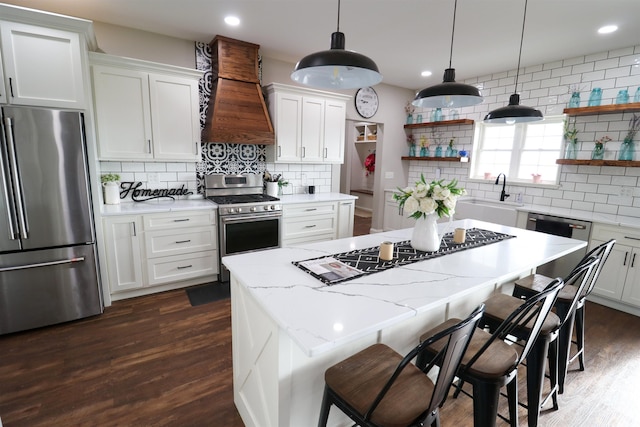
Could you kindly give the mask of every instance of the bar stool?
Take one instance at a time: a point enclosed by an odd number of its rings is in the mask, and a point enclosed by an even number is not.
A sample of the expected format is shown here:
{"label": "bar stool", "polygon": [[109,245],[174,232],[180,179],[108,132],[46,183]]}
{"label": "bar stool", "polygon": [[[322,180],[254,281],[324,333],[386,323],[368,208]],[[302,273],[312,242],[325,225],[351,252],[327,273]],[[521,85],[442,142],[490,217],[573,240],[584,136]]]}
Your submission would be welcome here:
{"label": "bar stool", "polygon": [[[445,402],[451,383],[483,312],[485,306],[481,305],[466,319],[450,326],[421,343],[403,357],[384,344],[374,344],[325,370],[325,388],[318,425],[320,427],[326,426],[330,409],[333,404],[359,425],[374,427],[396,427],[430,425],[435,427],[440,425],[439,409]],[[426,348],[434,341],[444,342],[443,348],[434,356],[434,360],[420,369],[410,362],[424,353]],[[441,367],[435,385],[426,374],[434,366],[436,360],[440,362]]]}
{"label": "bar stool", "polygon": [[[573,329],[573,321],[579,296],[588,283],[593,270],[599,261],[598,258],[590,257],[572,271],[567,278],[564,287],[559,292],[554,304],[557,313],[550,313],[545,321],[533,348],[527,359],[527,403],[528,417],[529,426],[537,426],[540,409],[549,399],[553,399],[553,408],[558,409],[557,395],[558,391],[558,377],[559,365],[567,360],[559,356],[564,349],[560,348],[563,341],[570,337]],[[522,299],[507,294],[496,294],[485,301],[486,309],[481,324],[492,330],[500,325],[513,308],[521,304]],[[531,323],[527,321],[514,328],[512,335],[518,340],[524,340],[528,336]],[[542,393],[545,374],[545,361],[548,356],[551,387],[549,395],[543,400]],[[572,299],[561,301],[561,296],[567,286],[574,286],[577,290]]]}
{"label": "bar stool", "polygon": [[[596,257],[600,260],[594,269],[593,269],[587,285],[578,299],[575,315],[576,340],[572,341],[571,334],[560,338],[559,346],[560,356],[558,378],[559,394],[563,393],[565,380],[568,366],[578,358],[581,372],[585,370],[584,361],[584,324],[586,299],[593,289],[601,271],[616,241],[612,239],[588,252],[578,264],[579,266],[591,257]],[[514,286],[513,296],[521,298],[529,297],[543,289],[553,279],[540,274],[534,274],[515,281]],[[560,293],[558,297],[558,304],[564,304],[575,297],[577,290],[574,286],[566,286]],[[577,353],[570,357],[571,343],[576,343]]]}
{"label": "bar stool", "polygon": [[[517,405],[517,368],[529,355],[552,308],[558,293],[565,283],[560,279],[555,279],[545,290],[524,301],[518,300],[519,304],[491,334],[480,328],[475,332],[460,365],[457,375],[459,379],[454,397],[458,396],[464,382],[470,383],[473,389],[474,427],[494,427],[499,415],[497,411],[501,387],[506,386],[509,405],[509,420],[512,427],[518,425]],[[522,347],[507,344],[505,340],[523,323],[531,325]],[[429,352],[417,358],[415,365],[422,369],[427,362],[426,355],[433,355],[440,351],[442,344],[436,341],[428,347]],[[420,340],[422,340],[459,321],[458,319],[451,319],[438,327],[424,333]]]}

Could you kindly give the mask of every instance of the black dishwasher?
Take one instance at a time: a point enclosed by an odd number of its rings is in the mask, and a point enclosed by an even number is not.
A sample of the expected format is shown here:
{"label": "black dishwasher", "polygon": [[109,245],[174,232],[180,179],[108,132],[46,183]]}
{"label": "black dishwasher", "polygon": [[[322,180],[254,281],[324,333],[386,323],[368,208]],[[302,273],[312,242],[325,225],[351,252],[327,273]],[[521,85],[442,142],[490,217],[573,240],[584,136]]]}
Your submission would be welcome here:
{"label": "black dishwasher", "polygon": [[[536,213],[529,213],[526,228],[532,230],[554,235],[571,238],[588,242],[590,236],[591,226],[591,222]],[[586,254],[587,247],[572,253],[548,263],[542,265],[537,268],[537,273],[550,277],[560,277],[565,278]]]}

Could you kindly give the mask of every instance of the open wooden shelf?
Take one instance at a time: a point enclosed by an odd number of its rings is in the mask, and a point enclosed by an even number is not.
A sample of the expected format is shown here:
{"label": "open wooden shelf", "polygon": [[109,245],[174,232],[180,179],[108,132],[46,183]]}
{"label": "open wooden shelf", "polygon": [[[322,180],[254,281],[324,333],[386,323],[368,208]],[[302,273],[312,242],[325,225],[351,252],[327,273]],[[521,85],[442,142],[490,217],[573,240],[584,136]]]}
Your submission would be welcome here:
{"label": "open wooden shelf", "polygon": [[402,156],[401,159],[404,160],[430,161],[434,161],[455,162],[461,162],[461,158],[459,157],[418,157]]}
{"label": "open wooden shelf", "polygon": [[458,119],[454,120],[448,120],[433,122],[428,122],[413,124],[405,124],[404,127],[406,129],[415,129],[419,128],[432,127],[454,125],[463,125],[474,124],[474,120],[470,119]]}
{"label": "open wooden shelf", "polygon": [[626,104],[617,104],[598,106],[587,107],[571,108],[566,108],[562,111],[567,115],[574,116],[595,115],[600,114],[609,114],[629,112],[640,112],[640,103],[628,103]]}
{"label": "open wooden shelf", "polygon": [[582,165],[605,166],[634,167],[640,167],[640,161],[631,161],[609,160],[601,160],[579,159],[557,159],[555,164],[572,165]]}

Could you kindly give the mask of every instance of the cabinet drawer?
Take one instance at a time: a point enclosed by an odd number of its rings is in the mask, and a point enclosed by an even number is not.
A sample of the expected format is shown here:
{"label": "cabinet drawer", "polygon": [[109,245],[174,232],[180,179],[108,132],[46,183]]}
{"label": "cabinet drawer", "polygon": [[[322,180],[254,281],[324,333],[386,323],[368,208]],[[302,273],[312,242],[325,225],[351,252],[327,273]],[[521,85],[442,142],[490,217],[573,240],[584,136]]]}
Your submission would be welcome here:
{"label": "cabinet drawer", "polygon": [[336,203],[332,202],[327,203],[310,203],[294,205],[285,205],[284,208],[283,215],[286,217],[293,217],[313,215],[324,214],[335,214],[337,210],[336,207]]}
{"label": "cabinet drawer", "polygon": [[282,241],[282,247],[287,247],[299,244],[304,244],[325,241],[330,241],[335,239],[335,235],[331,233],[327,234],[318,234],[308,235],[304,237],[294,238],[287,239]]}
{"label": "cabinet drawer", "polygon": [[147,258],[153,258],[161,256],[175,255],[216,249],[216,236],[215,227],[209,226],[207,227],[192,227],[187,229],[152,231],[145,232],[145,245]]}
{"label": "cabinet drawer", "polygon": [[149,284],[153,285],[178,281],[204,276],[213,275],[218,273],[217,258],[217,251],[206,251],[189,254],[155,258],[147,261],[147,267]]}
{"label": "cabinet drawer", "polygon": [[175,212],[164,214],[154,214],[144,215],[143,219],[145,230],[154,230],[171,229],[211,225],[215,224],[215,210],[203,210],[201,211],[195,211]]}
{"label": "cabinet drawer", "polygon": [[311,217],[294,219],[285,219],[283,222],[283,240],[298,238],[323,234],[331,234],[333,239],[335,238],[336,228],[336,218],[333,216],[315,216]]}
{"label": "cabinet drawer", "polygon": [[591,238],[606,242],[611,239],[616,239],[617,244],[626,245],[633,247],[640,247],[640,229],[627,228],[614,226],[596,224],[592,229]]}

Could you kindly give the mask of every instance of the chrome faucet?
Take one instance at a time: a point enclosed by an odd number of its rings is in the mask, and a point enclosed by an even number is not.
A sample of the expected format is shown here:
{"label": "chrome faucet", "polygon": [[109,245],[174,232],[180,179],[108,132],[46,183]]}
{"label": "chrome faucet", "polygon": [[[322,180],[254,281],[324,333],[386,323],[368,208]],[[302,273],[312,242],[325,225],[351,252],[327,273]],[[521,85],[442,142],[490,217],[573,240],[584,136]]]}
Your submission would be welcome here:
{"label": "chrome faucet", "polygon": [[511,195],[507,194],[506,194],[505,190],[506,182],[506,176],[504,173],[500,173],[497,177],[495,183],[495,185],[499,185],[500,176],[504,177],[503,178],[503,182],[502,189],[500,197],[500,201],[505,201],[505,199]]}

